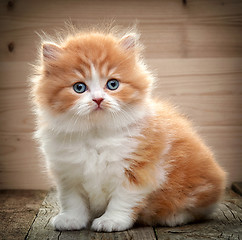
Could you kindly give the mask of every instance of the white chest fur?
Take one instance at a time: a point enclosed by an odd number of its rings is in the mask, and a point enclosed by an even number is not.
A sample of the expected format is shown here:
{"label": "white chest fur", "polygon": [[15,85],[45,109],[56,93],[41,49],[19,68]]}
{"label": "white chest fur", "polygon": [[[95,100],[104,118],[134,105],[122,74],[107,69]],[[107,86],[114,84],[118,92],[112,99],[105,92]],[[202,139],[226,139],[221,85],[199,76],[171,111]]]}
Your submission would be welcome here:
{"label": "white chest fur", "polygon": [[89,202],[90,208],[95,215],[100,214],[104,211],[113,192],[123,181],[124,171],[128,164],[124,159],[129,157],[130,153],[134,151],[137,143],[130,135],[134,136],[138,135],[138,128],[114,132],[93,132],[85,135],[81,135],[76,133],[70,134],[60,134],[56,135],[48,131],[42,131],[42,147],[46,156],[47,162],[61,184],[66,184],[68,188],[77,187],[82,195],[85,195]]}

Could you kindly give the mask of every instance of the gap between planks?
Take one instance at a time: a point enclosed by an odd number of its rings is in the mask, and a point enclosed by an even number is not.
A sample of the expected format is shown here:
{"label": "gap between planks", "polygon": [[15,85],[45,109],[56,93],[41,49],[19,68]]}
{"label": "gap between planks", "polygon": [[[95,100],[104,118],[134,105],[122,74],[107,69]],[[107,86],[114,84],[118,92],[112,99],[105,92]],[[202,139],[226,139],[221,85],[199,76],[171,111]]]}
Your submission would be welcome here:
{"label": "gap between planks", "polygon": [[50,223],[51,218],[57,214],[59,210],[56,198],[56,192],[52,191],[47,195],[25,238],[27,240],[31,239],[42,240],[48,239],[51,240],[66,240],[77,239],[90,240],[88,239],[97,240],[143,240],[184,239],[188,240],[197,239],[238,239],[242,238],[242,197],[230,190],[228,190],[223,201],[219,206],[216,212],[210,216],[208,220],[199,223],[195,223],[173,228],[169,227],[143,227],[137,226],[129,230],[121,232],[103,233],[94,232],[89,230],[75,231],[54,231]]}

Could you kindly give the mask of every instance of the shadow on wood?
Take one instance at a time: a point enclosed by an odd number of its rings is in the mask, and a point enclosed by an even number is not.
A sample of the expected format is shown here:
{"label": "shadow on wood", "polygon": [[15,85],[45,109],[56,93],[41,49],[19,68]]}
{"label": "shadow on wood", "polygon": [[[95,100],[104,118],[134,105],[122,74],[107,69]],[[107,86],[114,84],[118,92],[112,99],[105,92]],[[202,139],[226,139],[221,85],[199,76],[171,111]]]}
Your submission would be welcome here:
{"label": "shadow on wood", "polygon": [[77,231],[62,231],[64,232],[54,231],[50,223],[51,218],[57,214],[59,209],[56,198],[56,193],[52,191],[48,194],[43,203],[36,218],[33,223],[25,239],[56,239],[60,240],[81,239],[92,239],[99,240],[97,239],[111,240],[115,239],[126,240],[133,239],[131,240],[162,239],[204,239],[240,239],[242,236],[242,229],[241,225],[242,219],[242,198],[238,195],[230,190],[228,190],[224,200],[219,206],[219,207],[215,213],[209,217],[207,221],[172,228],[168,227],[136,227],[127,231],[108,233],[99,233],[87,230]]}

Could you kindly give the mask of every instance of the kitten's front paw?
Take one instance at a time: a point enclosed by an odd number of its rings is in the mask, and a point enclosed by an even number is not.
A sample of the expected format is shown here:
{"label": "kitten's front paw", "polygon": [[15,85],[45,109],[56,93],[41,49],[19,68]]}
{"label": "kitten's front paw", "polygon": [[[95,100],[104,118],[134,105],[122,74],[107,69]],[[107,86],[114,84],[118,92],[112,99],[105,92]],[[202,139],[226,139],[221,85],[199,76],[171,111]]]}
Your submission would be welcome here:
{"label": "kitten's front paw", "polygon": [[61,230],[59,231],[66,230],[79,230],[85,228],[86,228],[87,224],[88,221],[86,220],[83,221],[82,216],[78,216],[65,213],[60,213],[52,219],[52,225],[54,226],[55,230]]}
{"label": "kitten's front paw", "polygon": [[94,220],[91,227],[93,231],[102,231],[106,232],[119,231],[123,231],[128,229],[132,227],[133,223],[133,222],[131,219],[121,220],[123,218],[115,217],[109,217],[104,215]]}

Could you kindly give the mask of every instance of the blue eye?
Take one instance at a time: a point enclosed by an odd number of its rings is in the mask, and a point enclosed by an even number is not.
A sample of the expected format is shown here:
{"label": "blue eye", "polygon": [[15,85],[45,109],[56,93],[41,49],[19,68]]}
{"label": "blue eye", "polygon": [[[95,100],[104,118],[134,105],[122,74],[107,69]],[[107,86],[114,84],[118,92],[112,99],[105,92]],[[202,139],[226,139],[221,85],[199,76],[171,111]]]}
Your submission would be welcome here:
{"label": "blue eye", "polygon": [[85,92],[87,88],[85,83],[79,82],[78,82],[74,84],[73,87],[74,91],[77,93],[81,93]]}
{"label": "blue eye", "polygon": [[112,79],[108,80],[106,85],[109,90],[116,90],[119,86],[119,81],[115,79]]}

